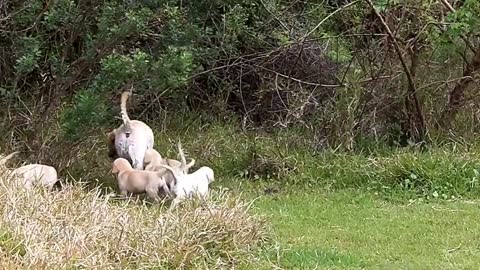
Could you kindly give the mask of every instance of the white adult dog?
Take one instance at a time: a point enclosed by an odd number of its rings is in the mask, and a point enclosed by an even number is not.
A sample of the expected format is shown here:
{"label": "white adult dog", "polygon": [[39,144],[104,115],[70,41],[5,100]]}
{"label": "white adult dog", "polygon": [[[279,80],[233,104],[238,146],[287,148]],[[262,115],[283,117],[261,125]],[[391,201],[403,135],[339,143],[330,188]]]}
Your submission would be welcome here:
{"label": "white adult dog", "polygon": [[138,120],[130,120],[130,119],[127,113],[126,105],[129,95],[129,91],[123,91],[121,98],[121,115],[123,123],[119,128],[115,129],[108,134],[108,139],[109,157],[115,159],[119,157],[127,159],[131,163],[133,168],[143,170],[144,168],[144,161],[145,153],[148,149],[152,149],[154,144],[154,136],[150,127],[143,122]]}
{"label": "white adult dog", "polygon": [[16,181],[20,181],[21,184],[27,189],[32,189],[33,185],[40,184],[46,187],[50,190],[54,187],[55,183],[58,181],[58,177],[57,172],[55,168],[51,166],[39,164],[31,164],[22,166],[13,170],[7,169],[5,165],[7,161],[20,152],[14,152],[0,159],[0,168],[5,172],[7,176],[13,177]]}
{"label": "white adult dog", "polygon": [[183,151],[180,144],[178,144],[178,150],[181,157],[181,165],[177,170],[167,165],[160,164],[159,166],[165,168],[170,171],[174,178],[175,182],[172,190],[175,195],[175,198],[172,203],[171,208],[175,207],[177,204],[186,198],[192,197],[193,195],[205,197],[208,195],[209,188],[209,184],[214,180],[214,172],[211,168],[204,166],[200,168],[196,171],[188,175],[186,161]]}

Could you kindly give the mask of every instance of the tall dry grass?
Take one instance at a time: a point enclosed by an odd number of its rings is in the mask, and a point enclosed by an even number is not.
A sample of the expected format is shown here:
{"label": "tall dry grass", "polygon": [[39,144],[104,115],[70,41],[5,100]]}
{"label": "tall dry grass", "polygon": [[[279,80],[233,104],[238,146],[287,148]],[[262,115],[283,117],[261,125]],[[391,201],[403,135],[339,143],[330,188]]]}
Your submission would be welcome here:
{"label": "tall dry grass", "polygon": [[0,176],[0,269],[86,269],[141,269],[154,267],[158,269],[208,269],[230,268],[254,262],[256,253],[267,239],[268,231],[262,218],[249,212],[249,204],[224,192],[213,193],[207,201],[191,201],[172,211],[161,205],[153,205],[142,201],[122,200],[110,195],[102,195],[99,189],[85,190],[81,184],[67,184],[60,190],[50,192],[40,189],[28,191],[15,187],[9,179]]}

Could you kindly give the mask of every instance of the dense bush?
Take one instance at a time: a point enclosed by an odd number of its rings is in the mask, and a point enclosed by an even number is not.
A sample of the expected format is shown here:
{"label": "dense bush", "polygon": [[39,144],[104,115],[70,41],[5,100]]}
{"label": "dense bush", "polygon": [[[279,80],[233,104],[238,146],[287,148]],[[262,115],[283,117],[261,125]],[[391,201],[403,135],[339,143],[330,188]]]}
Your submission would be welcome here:
{"label": "dense bush", "polygon": [[299,1],[221,1],[191,2],[163,0],[105,1],[100,2],[67,0],[43,1],[39,0],[19,1],[8,0],[0,4],[0,91],[4,123],[2,129],[13,147],[26,138],[30,150],[44,151],[46,139],[79,143],[82,139],[114,126],[113,117],[118,115],[118,97],[121,90],[133,89],[131,115],[145,120],[158,119],[165,108],[175,116],[187,111],[195,113],[206,111],[222,119],[237,115],[241,117],[244,128],[260,126],[269,127],[305,126],[310,129],[317,147],[341,145],[351,150],[364,138],[404,145],[430,139],[429,136],[446,135],[444,127],[466,135],[478,131],[475,80],[480,61],[480,49],[478,45],[479,4],[474,0],[459,2],[452,6],[448,2],[350,1],[305,2]]}
{"label": "dense bush", "polygon": [[[90,130],[116,112],[105,108],[112,108],[121,89],[133,88],[144,103],[155,97],[163,105],[175,104],[174,110],[189,107],[196,109],[202,108],[202,101],[224,99],[235,108],[240,108],[238,95],[245,91],[248,109],[254,109],[258,104],[274,98],[270,89],[259,89],[269,87],[275,73],[281,72],[280,83],[286,87],[285,76],[293,61],[298,48],[291,50],[281,48],[292,39],[274,18],[282,13],[295,25],[294,17],[313,6],[298,3],[291,7],[284,3],[260,3],[256,1],[211,1],[207,3],[179,3],[175,1],[107,1],[101,3],[64,0],[56,0],[46,4],[42,1],[7,2],[3,8],[9,16],[5,18],[4,45],[1,82],[4,97],[27,99],[38,105],[39,114],[34,122],[46,119],[53,111],[60,109],[60,118],[63,129],[69,137],[74,138],[76,134]],[[328,70],[328,59],[317,62],[322,53],[320,45],[310,44],[314,50],[310,62],[301,75],[305,78],[319,72],[325,73],[328,83],[334,83],[334,70]],[[292,30],[297,37],[306,23]],[[220,108],[229,109],[221,104],[213,104]],[[270,54],[275,49],[275,54],[268,57],[261,54]],[[269,61],[261,64],[262,59]],[[313,80],[317,84],[323,81]],[[283,110],[289,110],[288,105]]]}

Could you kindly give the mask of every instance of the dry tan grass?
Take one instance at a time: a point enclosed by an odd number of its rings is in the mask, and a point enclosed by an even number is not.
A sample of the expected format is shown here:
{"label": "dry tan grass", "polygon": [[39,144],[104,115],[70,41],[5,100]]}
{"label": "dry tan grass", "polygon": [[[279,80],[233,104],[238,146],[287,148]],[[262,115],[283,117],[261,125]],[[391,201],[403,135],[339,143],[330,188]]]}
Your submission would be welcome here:
{"label": "dry tan grass", "polygon": [[102,195],[98,189],[87,191],[79,184],[67,184],[61,190],[49,192],[42,189],[37,189],[30,192],[13,186],[10,180],[0,177],[0,269],[54,269],[77,268],[100,269],[136,269],[156,267],[160,269],[181,269],[232,268],[255,260],[255,254],[264,242],[268,234],[264,223],[261,218],[250,213],[248,204],[238,199],[220,192],[207,201],[191,201],[172,211],[159,205],[116,199],[112,196]]}

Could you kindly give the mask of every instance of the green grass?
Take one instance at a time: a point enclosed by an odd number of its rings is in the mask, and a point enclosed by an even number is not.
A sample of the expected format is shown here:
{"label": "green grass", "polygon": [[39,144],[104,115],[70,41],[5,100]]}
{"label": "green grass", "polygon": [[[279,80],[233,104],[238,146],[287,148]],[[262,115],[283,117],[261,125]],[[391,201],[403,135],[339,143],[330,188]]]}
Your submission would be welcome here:
{"label": "green grass", "polygon": [[279,245],[279,250],[269,252],[269,259],[284,269],[461,269],[478,269],[480,265],[480,201],[444,201],[430,202],[406,201],[402,203],[393,203],[370,193],[354,191],[336,191],[334,192],[312,192],[307,194],[300,192],[289,192],[259,197],[255,204],[256,211],[267,215]]}
{"label": "green grass", "polygon": [[[243,132],[235,122],[211,122],[201,119],[171,119],[165,123],[166,128],[154,130],[155,138],[155,148],[166,158],[177,158],[176,142],[181,141],[187,156],[196,159],[196,168],[206,165],[212,167],[219,179],[223,182],[228,179],[247,178],[261,179],[308,189],[323,190],[363,189],[380,193],[388,197],[394,194],[401,195],[402,199],[422,197],[429,199],[438,197],[449,199],[453,197],[476,198],[480,197],[480,164],[479,145],[474,143],[458,142],[452,143],[446,142],[434,143],[422,149],[414,147],[400,148],[389,147],[378,142],[372,143],[361,141],[352,152],[342,148],[317,150],[309,131],[292,129],[278,130],[271,133],[259,131]],[[107,156],[103,133],[98,136],[73,146],[58,143],[52,151],[63,153],[68,149],[69,156],[59,155],[55,158],[62,161],[59,167],[61,175],[71,175],[78,180],[115,186],[113,176],[107,173],[111,166],[111,161]],[[95,152],[85,151],[93,148]]]}
{"label": "green grass", "polygon": [[[188,123],[171,121],[165,124],[166,128],[155,131],[155,147],[165,157],[176,158],[176,141],[181,140],[187,155],[197,160],[195,167],[206,165],[215,169],[216,180],[212,185],[213,189],[227,188],[233,193],[242,193],[247,201],[255,198],[252,211],[266,216],[267,226],[271,227],[273,244],[250,249],[250,243],[242,242],[246,254],[239,255],[236,267],[242,269],[270,269],[278,267],[284,269],[476,269],[480,268],[480,181],[480,148],[478,144],[458,141],[433,143],[424,148],[393,148],[377,143],[363,142],[350,152],[342,148],[318,151],[304,130],[278,130],[274,133],[256,132],[245,133],[235,127],[239,123],[221,123],[186,119]],[[66,157],[64,163],[74,164],[61,170],[60,175],[72,175],[74,179],[106,185],[116,190],[114,176],[107,174],[112,162],[106,157],[104,142],[100,136],[71,148],[73,159]],[[141,214],[149,217],[153,212],[146,210]],[[134,208],[126,207],[133,215],[137,215]],[[16,238],[7,243],[23,240]],[[96,149],[87,153],[83,149]],[[62,151],[67,148],[59,143]],[[251,261],[252,256],[261,260]]]}

